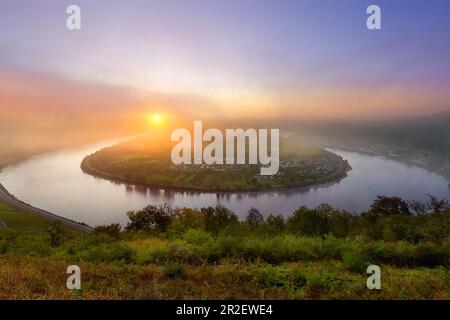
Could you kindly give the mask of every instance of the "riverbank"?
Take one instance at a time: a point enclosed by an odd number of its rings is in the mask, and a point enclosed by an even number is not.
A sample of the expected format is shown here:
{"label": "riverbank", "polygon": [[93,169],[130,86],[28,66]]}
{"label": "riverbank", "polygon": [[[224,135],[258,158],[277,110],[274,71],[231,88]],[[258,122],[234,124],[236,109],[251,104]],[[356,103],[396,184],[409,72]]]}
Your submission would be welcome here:
{"label": "riverbank", "polygon": [[58,221],[66,226],[82,232],[92,232],[93,228],[85,224],[80,222],[76,222],[53,213],[37,208],[18,199],[14,195],[10,194],[6,188],[0,183],[0,201],[9,205],[13,207],[27,212],[33,214],[37,215],[45,219],[52,221]]}
{"label": "riverbank", "polygon": [[442,170],[433,166],[433,165],[423,163],[415,159],[400,156],[396,156],[383,153],[382,152],[372,151],[365,148],[355,148],[342,146],[338,145],[339,146],[333,145],[323,145],[328,150],[332,150],[337,149],[350,152],[354,152],[370,156],[380,157],[384,159],[400,162],[408,165],[418,167],[428,171],[432,172],[441,176],[447,179],[449,183],[449,189],[450,187],[450,172],[446,170]]}
{"label": "riverbank", "polygon": [[[93,231],[93,227],[90,226],[83,222],[78,222],[64,217],[59,214],[50,212],[36,207],[25,202],[17,198],[13,195],[3,186],[2,181],[0,181],[0,202],[29,214],[34,215],[47,221],[59,221],[65,226],[84,233],[88,233]],[[0,158],[0,172],[5,168],[16,165],[33,157],[55,151],[65,149],[63,148],[48,148],[33,152],[20,152],[6,156]],[[128,136],[126,137],[109,140],[111,143],[124,140],[125,139],[129,139],[136,136]],[[77,143],[78,144],[71,145],[70,148],[75,148],[83,146],[85,145]]]}
{"label": "riverbank", "polygon": [[[31,214],[35,215],[48,221],[58,221],[65,226],[84,233],[92,232],[93,228],[81,222],[76,222],[51,212],[37,208],[18,199],[7,190],[0,182],[0,202],[8,205],[14,208],[25,212]],[[2,159],[0,159],[0,171],[5,168],[19,163],[37,154],[48,152],[48,150],[37,153],[29,153],[19,154]]]}

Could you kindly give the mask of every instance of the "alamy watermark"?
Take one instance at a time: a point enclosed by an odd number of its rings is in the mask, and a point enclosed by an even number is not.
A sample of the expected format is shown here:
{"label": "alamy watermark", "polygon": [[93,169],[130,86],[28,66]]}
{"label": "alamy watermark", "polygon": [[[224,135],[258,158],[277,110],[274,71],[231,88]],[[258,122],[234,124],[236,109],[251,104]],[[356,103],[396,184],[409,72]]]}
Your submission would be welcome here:
{"label": "alamy watermark", "polygon": [[380,30],[381,28],[381,8],[377,5],[371,5],[366,9],[367,14],[370,14],[366,21],[366,25],[369,30]]}
{"label": "alamy watermark", "polygon": [[380,290],[381,288],[381,270],[379,266],[375,265],[369,265],[366,270],[366,272],[369,276],[366,281],[366,285],[369,290]]}
{"label": "alamy watermark", "polygon": [[79,266],[75,265],[71,265],[67,267],[66,273],[70,275],[67,279],[66,285],[69,290],[80,290],[81,288],[81,270]]}
{"label": "alamy watermark", "polygon": [[71,5],[67,7],[66,12],[69,15],[66,20],[66,28],[69,30],[80,30],[81,28],[81,8],[77,5]]}
{"label": "alamy watermark", "polygon": [[[81,30],[81,9],[79,5],[71,4],[66,9],[66,13],[69,15],[66,20],[66,28],[69,30]],[[369,30],[381,30],[381,10],[380,6],[376,5],[369,5],[366,10],[366,13],[370,15],[366,21],[366,25]]]}
{"label": "alamy watermark", "polygon": [[[178,142],[173,148],[171,154],[172,162],[177,165],[185,164],[228,165],[261,164],[260,175],[274,175],[278,173],[279,167],[279,129],[270,129],[270,134],[268,129],[225,129],[225,147],[224,144],[224,136],[221,130],[214,128],[210,128],[203,132],[203,126],[202,121],[194,121],[193,139],[189,130],[182,128],[177,129],[171,133],[171,140]],[[270,148],[268,147],[269,141],[270,137]],[[204,142],[208,143],[204,148]]]}

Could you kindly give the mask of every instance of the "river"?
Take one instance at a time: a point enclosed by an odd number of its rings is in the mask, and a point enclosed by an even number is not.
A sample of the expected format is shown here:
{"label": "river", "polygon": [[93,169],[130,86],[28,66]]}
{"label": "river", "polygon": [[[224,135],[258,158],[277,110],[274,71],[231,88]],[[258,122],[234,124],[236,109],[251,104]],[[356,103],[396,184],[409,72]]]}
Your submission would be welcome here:
{"label": "river", "polygon": [[127,222],[126,211],[139,209],[149,204],[157,204],[168,203],[180,207],[184,206],[198,208],[221,203],[243,218],[250,207],[258,208],[264,216],[270,213],[288,215],[302,205],[316,206],[322,203],[328,203],[335,207],[357,213],[367,210],[377,195],[395,195],[406,199],[423,201],[427,199],[426,194],[450,198],[449,182],[443,177],[421,168],[375,156],[339,150],[331,150],[348,160],[353,169],[348,172],[348,176],[339,181],[328,185],[285,191],[254,193],[229,193],[225,194],[185,192],[151,189],[117,183],[91,176],[82,172],[79,165],[85,156],[107,146],[117,143],[116,139],[79,148],[66,149],[35,156],[6,168],[0,172],[0,182],[17,198],[34,206],[76,221],[83,222],[93,226],[103,224]]}

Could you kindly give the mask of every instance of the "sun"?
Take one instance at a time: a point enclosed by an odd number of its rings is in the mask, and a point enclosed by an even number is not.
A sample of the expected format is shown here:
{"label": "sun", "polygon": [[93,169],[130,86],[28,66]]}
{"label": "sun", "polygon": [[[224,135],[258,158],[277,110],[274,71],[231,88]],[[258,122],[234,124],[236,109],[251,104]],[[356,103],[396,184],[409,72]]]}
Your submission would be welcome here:
{"label": "sun", "polygon": [[150,114],[148,117],[149,123],[155,126],[161,126],[163,124],[164,120],[164,116],[161,114]]}

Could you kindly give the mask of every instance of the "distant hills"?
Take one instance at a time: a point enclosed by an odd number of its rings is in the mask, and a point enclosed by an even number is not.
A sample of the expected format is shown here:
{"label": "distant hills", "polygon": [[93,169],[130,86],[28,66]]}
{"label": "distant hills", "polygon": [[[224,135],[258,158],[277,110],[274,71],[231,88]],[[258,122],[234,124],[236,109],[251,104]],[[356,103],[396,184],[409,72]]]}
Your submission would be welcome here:
{"label": "distant hills", "polygon": [[305,124],[300,125],[294,129],[299,138],[325,146],[340,148],[377,154],[411,163],[434,170],[450,179],[450,110],[429,116],[404,119],[357,122],[353,121],[339,121],[323,123]]}
{"label": "distant hills", "polygon": [[348,122],[332,124],[327,124],[326,126],[318,127],[318,131],[322,136],[341,140],[345,145],[345,141],[360,141],[363,143],[393,145],[433,151],[440,153],[450,152],[450,110],[442,113],[424,117],[396,120],[356,123]]}

